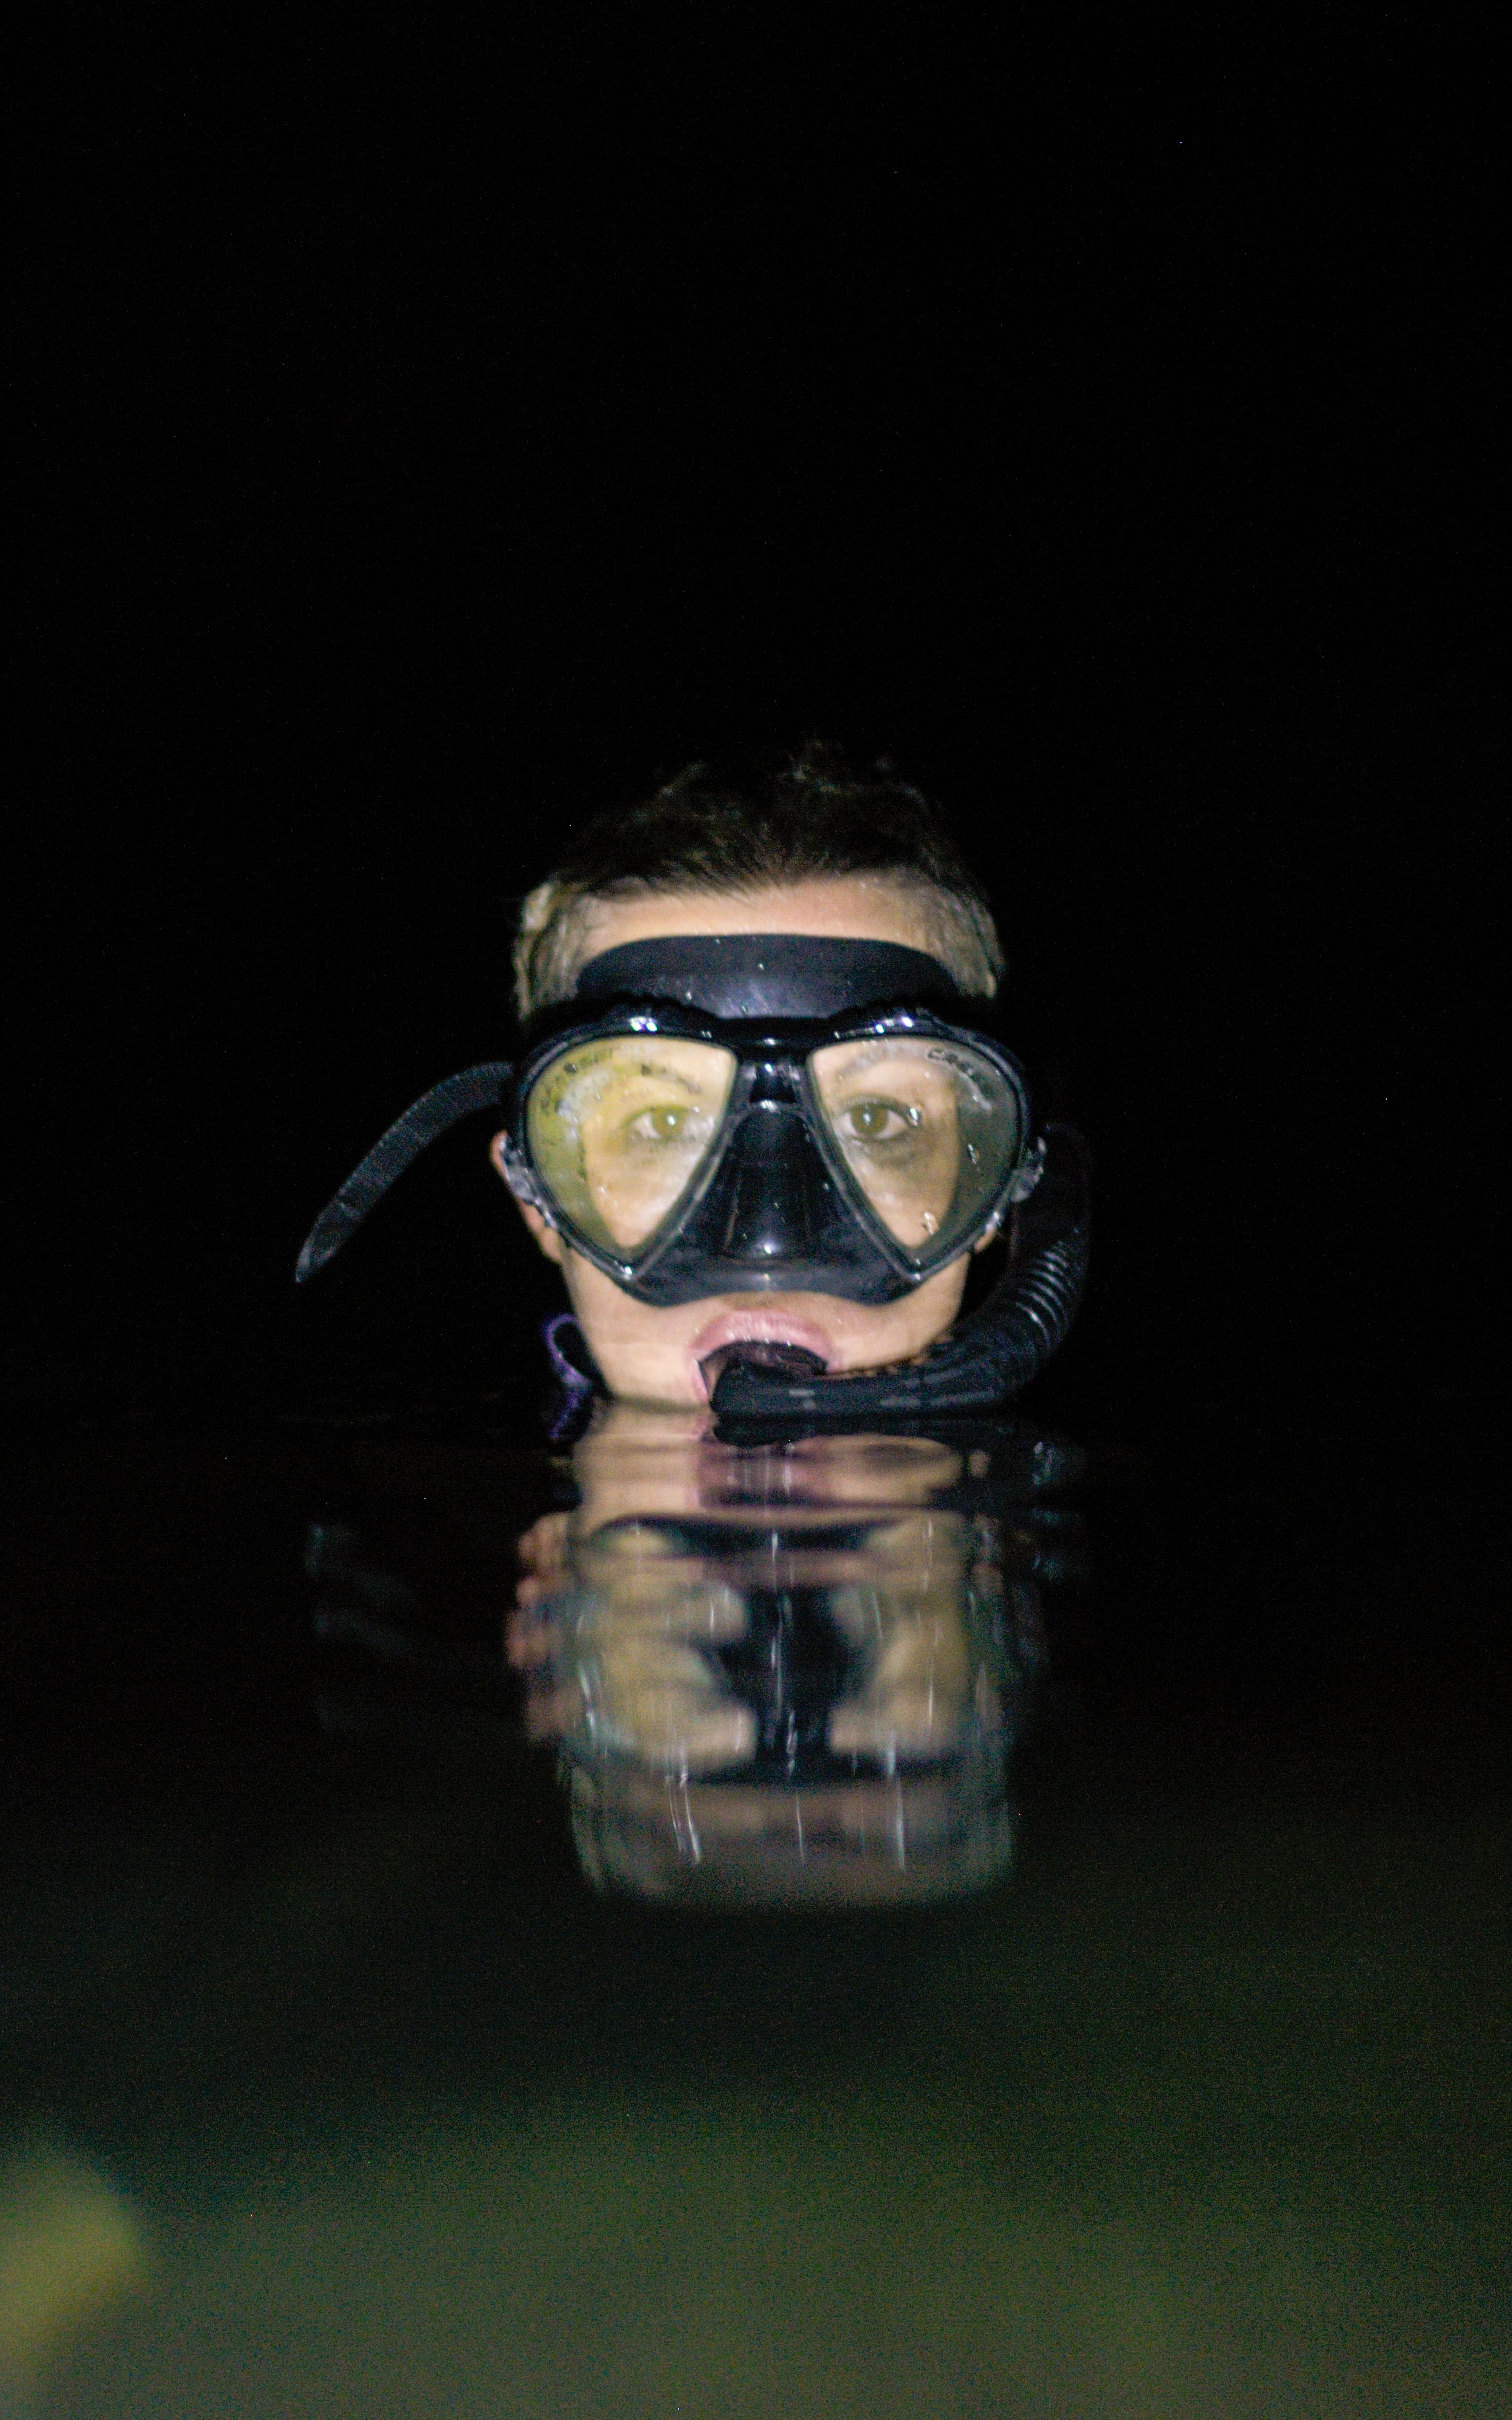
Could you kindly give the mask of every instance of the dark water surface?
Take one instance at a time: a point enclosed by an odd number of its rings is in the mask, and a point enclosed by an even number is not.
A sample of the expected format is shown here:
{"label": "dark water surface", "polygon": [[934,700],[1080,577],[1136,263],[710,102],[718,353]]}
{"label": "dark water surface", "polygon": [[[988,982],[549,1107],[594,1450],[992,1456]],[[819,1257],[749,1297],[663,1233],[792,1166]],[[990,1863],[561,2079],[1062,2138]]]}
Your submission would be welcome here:
{"label": "dark water surface", "polygon": [[1323,1415],[1303,1404],[1257,1421],[1197,1413],[1075,1449],[1034,1430],[713,1449],[683,1429],[632,1420],[554,1460],[454,1424],[72,1433],[15,1453],[3,1747],[5,1925],[0,1964],[0,2408],[58,2420],[955,2420],[1493,2415],[1511,2410],[1504,1415],[1495,1404]]}

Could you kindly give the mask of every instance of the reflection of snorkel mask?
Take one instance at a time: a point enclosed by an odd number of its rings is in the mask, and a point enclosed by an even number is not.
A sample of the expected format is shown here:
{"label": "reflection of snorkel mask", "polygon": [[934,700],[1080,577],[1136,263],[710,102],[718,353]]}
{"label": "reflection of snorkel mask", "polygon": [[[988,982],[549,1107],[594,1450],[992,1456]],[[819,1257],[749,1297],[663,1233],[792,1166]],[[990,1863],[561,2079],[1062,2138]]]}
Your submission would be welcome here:
{"label": "reflection of snorkel mask", "polygon": [[976,1022],[978,1010],[933,958],[891,943],[804,935],[658,938],[606,952],[580,970],[573,1000],[545,1018],[517,1071],[497,1062],[446,1079],[395,1124],[320,1217],[301,1256],[301,1279],[321,1267],[422,1148],[474,1109],[503,1112],[509,1184],[579,1251],[635,1298],[664,1306],[736,1293],[811,1292],[873,1304],[898,1299],[993,1233],[1015,1205],[1042,1198],[1044,1240],[1016,1260],[984,1311],[918,1364],[835,1379],[791,1347],[779,1367],[727,1367],[715,1392],[718,1412],[839,1417],[988,1404],[1018,1390],[1060,1340],[1073,1313],[1085,1273],[1085,1173],[1079,1139],[1061,1128],[1048,1167],[1018,1063]]}

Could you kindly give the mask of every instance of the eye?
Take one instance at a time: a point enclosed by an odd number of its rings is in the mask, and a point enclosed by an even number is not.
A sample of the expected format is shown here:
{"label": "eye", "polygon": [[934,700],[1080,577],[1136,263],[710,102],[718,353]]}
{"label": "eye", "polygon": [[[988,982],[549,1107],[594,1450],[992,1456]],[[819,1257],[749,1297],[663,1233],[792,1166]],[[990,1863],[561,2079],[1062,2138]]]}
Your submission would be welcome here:
{"label": "eye", "polygon": [[675,1140],[683,1131],[688,1122],[689,1110],[682,1105],[667,1104],[645,1109],[627,1124],[626,1132],[636,1142],[659,1143]]}
{"label": "eye", "polygon": [[901,1104],[881,1098],[872,1098],[851,1103],[844,1111],[840,1122],[842,1132],[849,1139],[865,1144],[895,1140],[920,1125],[921,1112],[917,1106]]}

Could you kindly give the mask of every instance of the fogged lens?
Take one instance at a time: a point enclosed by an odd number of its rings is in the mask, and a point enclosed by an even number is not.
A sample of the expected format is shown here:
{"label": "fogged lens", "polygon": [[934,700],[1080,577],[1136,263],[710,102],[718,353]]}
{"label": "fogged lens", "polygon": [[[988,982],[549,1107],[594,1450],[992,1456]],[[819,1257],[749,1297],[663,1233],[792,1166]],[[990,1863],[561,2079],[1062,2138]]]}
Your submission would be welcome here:
{"label": "fogged lens", "polygon": [[587,1241],[626,1256],[649,1239],[692,1184],[715,1140],[733,1084],[734,1055],[715,1046],[671,1037],[625,1034],[571,1047],[544,1068],[532,1087],[525,1115],[532,1162],[559,1207]]}
{"label": "fogged lens", "polygon": [[891,1235],[918,1265],[943,1263],[979,1219],[1018,1158],[1023,1138],[1020,1095],[1005,1072],[986,1054],[951,1040],[903,1035],[872,1038],[820,1048],[810,1060],[812,1092],[846,1170]]}

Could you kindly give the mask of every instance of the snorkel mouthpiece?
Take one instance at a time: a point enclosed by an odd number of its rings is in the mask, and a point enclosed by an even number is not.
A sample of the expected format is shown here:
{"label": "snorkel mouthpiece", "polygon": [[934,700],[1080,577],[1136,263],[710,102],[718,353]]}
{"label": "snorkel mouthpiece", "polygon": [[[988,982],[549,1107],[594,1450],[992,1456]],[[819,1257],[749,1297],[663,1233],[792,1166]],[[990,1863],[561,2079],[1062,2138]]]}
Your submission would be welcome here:
{"label": "snorkel mouthpiece", "polygon": [[823,1376],[827,1365],[822,1357],[797,1345],[768,1340],[737,1340],[716,1350],[699,1364],[712,1402],[725,1373],[735,1367],[795,1378]]}

